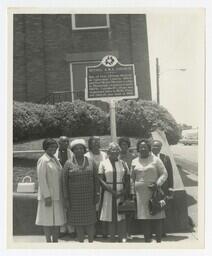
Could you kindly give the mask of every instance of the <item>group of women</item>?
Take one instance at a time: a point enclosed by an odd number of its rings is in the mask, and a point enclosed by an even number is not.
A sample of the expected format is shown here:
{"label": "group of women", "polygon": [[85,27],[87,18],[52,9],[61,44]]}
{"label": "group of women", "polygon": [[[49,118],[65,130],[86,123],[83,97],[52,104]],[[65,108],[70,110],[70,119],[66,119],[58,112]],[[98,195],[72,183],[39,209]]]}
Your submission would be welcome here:
{"label": "group of women", "polygon": [[[160,159],[152,154],[150,141],[146,139],[140,139],[137,143],[137,150],[138,154],[135,156],[129,152],[130,144],[129,138],[124,137],[120,138],[118,144],[114,142],[110,143],[106,153],[100,150],[100,138],[96,136],[89,138],[88,145],[89,151],[87,152],[86,142],[82,139],[75,139],[70,144],[70,148],[72,152],[72,156],[68,159],[63,168],[55,153],[58,146],[56,141],[50,138],[43,141],[44,154],[38,161],[37,167],[38,177],[38,207],[37,211],[36,224],[43,226],[46,239],[47,242],[58,242],[59,228],[65,224],[68,223],[75,228],[78,241],[83,242],[87,233],[89,243],[94,241],[95,233],[95,225],[98,219],[102,224],[102,233],[105,238],[108,234],[111,242],[116,241],[116,234],[119,242],[125,242],[127,238],[127,233],[130,234],[130,222],[126,220],[126,215],[119,212],[118,209],[119,203],[129,198],[137,201],[137,209],[134,217],[142,222],[142,226],[145,242],[150,242],[152,238],[152,233],[155,232],[157,242],[161,242],[162,221],[165,217],[164,209],[153,216],[149,212],[148,203],[152,193],[150,185],[154,183],[159,187],[164,183],[167,178],[167,172],[163,164]],[[151,229],[154,225],[154,231]]]}

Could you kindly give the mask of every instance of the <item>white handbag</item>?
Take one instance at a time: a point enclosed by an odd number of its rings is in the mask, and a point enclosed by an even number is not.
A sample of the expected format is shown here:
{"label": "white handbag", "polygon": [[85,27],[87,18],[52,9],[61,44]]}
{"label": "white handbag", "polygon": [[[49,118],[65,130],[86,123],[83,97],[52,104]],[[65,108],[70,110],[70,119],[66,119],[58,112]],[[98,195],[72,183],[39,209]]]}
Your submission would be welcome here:
{"label": "white handbag", "polygon": [[[35,183],[33,182],[32,181],[30,176],[25,176],[22,180],[22,182],[19,182],[17,188],[17,192],[22,193],[34,193],[35,191]],[[25,182],[26,180],[27,178],[29,181],[30,182]]]}

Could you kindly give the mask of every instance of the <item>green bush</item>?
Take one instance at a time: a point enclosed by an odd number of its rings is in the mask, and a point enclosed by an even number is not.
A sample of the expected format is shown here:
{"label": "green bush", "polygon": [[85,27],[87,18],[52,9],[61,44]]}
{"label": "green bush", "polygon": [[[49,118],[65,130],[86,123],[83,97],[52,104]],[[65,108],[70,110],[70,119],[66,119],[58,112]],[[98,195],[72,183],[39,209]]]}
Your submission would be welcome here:
{"label": "green bush", "polygon": [[151,132],[158,128],[162,129],[165,133],[169,144],[175,144],[179,141],[180,137],[180,131],[178,126],[176,122],[170,113],[163,107],[151,101],[147,101],[139,100],[138,101],[132,100],[123,101],[118,102],[117,107],[116,121],[117,123],[117,130],[118,136],[141,137],[149,137]]}

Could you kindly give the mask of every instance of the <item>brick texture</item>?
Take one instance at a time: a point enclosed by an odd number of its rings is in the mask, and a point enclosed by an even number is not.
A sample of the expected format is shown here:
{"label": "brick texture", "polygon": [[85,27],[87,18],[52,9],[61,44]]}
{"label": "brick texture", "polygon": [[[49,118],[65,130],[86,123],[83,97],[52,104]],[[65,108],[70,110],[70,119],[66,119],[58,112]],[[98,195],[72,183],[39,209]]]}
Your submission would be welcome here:
{"label": "brick texture", "polygon": [[72,30],[71,15],[65,14],[64,15],[58,14],[26,14],[14,14],[14,100],[38,102],[50,93],[56,91],[70,90],[70,64],[66,59],[67,54],[79,53],[119,51],[119,61],[124,64],[131,63],[135,64],[137,80],[140,97],[144,99],[151,99],[151,94],[147,38],[146,24],[145,15],[138,15],[118,14],[110,15],[110,30],[106,29],[90,30]]}

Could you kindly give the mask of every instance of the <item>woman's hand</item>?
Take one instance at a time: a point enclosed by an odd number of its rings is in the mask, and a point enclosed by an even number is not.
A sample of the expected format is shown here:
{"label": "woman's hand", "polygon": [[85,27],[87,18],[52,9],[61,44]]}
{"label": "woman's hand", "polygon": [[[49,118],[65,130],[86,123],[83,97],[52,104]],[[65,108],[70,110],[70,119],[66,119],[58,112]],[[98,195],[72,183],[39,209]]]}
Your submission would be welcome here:
{"label": "woman's hand", "polygon": [[52,201],[51,197],[47,197],[46,199],[45,197],[45,206],[48,207],[52,206]]}
{"label": "woman's hand", "polygon": [[100,200],[100,193],[97,193],[95,197],[94,204],[95,202],[95,206]]}
{"label": "woman's hand", "polygon": [[122,197],[125,193],[125,192],[126,191],[122,190],[116,193],[116,198],[118,198]]}
{"label": "woman's hand", "polygon": [[161,208],[165,206],[166,206],[166,204],[165,200],[160,200],[160,204]]}
{"label": "woman's hand", "polygon": [[131,197],[131,199],[135,201],[136,199],[136,194],[132,194]]}
{"label": "woman's hand", "polygon": [[116,192],[108,185],[107,184],[106,190],[114,196],[116,195]]}
{"label": "woman's hand", "polygon": [[66,210],[70,210],[70,204],[68,200],[65,200],[64,202],[64,206]]}

